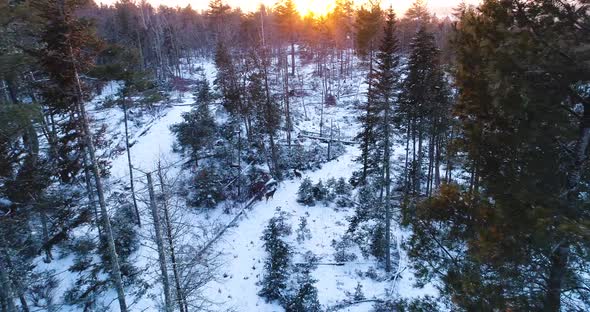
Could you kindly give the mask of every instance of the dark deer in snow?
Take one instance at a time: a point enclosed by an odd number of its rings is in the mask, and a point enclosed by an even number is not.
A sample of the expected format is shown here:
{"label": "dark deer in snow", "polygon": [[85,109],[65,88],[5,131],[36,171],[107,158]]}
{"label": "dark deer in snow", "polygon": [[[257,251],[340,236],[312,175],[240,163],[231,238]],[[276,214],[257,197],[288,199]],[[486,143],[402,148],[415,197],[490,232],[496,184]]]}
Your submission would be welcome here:
{"label": "dark deer in snow", "polygon": [[269,198],[273,198],[274,194],[276,191],[276,189],[274,189],[269,191],[265,194],[265,198],[267,202]]}
{"label": "dark deer in snow", "polygon": [[298,169],[293,169],[293,172],[296,178],[300,179],[302,178],[302,174],[298,171],[296,170]]}

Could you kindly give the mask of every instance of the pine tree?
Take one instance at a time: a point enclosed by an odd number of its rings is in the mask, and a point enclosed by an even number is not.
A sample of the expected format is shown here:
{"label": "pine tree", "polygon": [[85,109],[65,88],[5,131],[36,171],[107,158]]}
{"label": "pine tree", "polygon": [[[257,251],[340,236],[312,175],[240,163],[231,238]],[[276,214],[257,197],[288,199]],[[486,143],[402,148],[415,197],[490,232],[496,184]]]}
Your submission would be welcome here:
{"label": "pine tree", "polygon": [[358,301],[364,300],[366,299],[364,294],[362,290],[362,284],[359,282],[357,282],[357,287],[356,285],[355,291],[353,296],[353,300]]}
{"label": "pine tree", "polygon": [[46,21],[47,25],[40,41],[45,44],[39,55],[42,66],[49,76],[48,87],[44,92],[44,98],[51,102],[53,110],[58,113],[70,116],[67,129],[64,133],[74,133],[76,143],[82,144],[81,150],[89,160],[100,207],[105,233],[104,237],[108,243],[111,268],[109,273],[116,289],[121,312],[127,311],[121,268],[118,258],[105,198],[103,183],[96,152],[95,142],[90,128],[89,121],[85,106],[90,94],[82,81],[82,75],[92,68],[94,52],[97,42],[89,24],[77,18],[75,13],[83,3],[73,2],[58,2],[39,0],[34,3],[40,13],[40,17]]}
{"label": "pine tree", "polygon": [[255,139],[261,144],[264,154],[266,154],[265,146],[268,141],[270,146],[270,160],[272,171],[276,173],[278,166],[278,155],[274,143],[274,139],[281,123],[280,108],[271,96],[266,94],[265,87],[265,76],[264,71],[258,71],[248,75],[248,96],[249,106],[253,108],[254,112],[253,129],[252,134],[260,137]]}
{"label": "pine tree", "polygon": [[375,174],[378,170],[379,157],[371,152],[377,147],[377,127],[379,110],[378,105],[375,101],[376,96],[375,91],[375,77],[374,58],[375,44],[379,38],[383,12],[378,3],[370,2],[370,10],[362,7],[357,11],[356,26],[357,31],[356,40],[357,50],[361,56],[368,57],[369,65],[369,72],[367,76],[368,89],[366,102],[358,108],[363,112],[358,118],[362,126],[362,131],[356,136],[360,143],[361,154],[358,160],[362,163],[362,170],[358,179],[358,183],[365,184],[369,176]]}
{"label": "pine tree", "polygon": [[302,242],[311,238],[311,232],[308,227],[307,222],[307,218],[301,216],[299,220],[300,222],[296,231],[297,233],[297,241],[301,243]]}
{"label": "pine tree", "polygon": [[297,193],[297,200],[298,202],[308,206],[312,206],[316,204],[315,203],[314,188],[313,183],[310,178],[306,177],[301,183]]}
{"label": "pine tree", "polygon": [[391,149],[393,142],[393,109],[394,105],[397,101],[396,91],[399,83],[399,57],[398,53],[397,40],[395,36],[395,15],[390,7],[388,13],[382,43],[377,55],[377,67],[373,76],[374,81],[374,104],[376,108],[375,112],[379,119],[375,130],[378,136],[381,140],[377,142],[377,148],[371,152],[379,161],[385,195],[383,203],[385,207],[385,235],[386,247],[384,251],[385,255],[385,267],[388,272],[391,270],[390,248],[391,243],[390,239],[391,207],[390,197],[391,189]]}
{"label": "pine tree", "polygon": [[279,25],[281,32],[285,34],[289,43],[291,47],[291,75],[294,76],[295,74],[295,51],[296,29],[299,15],[295,7],[295,4],[293,0],[284,0],[277,5],[276,10]]}
{"label": "pine tree", "polygon": [[357,11],[355,24],[356,32],[356,49],[361,56],[367,56],[371,59],[375,48],[375,43],[377,42],[381,24],[383,12],[377,2],[371,1],[369,3],[370,8],[368,9],[363,6]]}
{"label": "pine tree", "polygon": [[284,241],[283,237],[290,234],[291,230],[288,224],[286,224],[284,216],[280,216],[272,217],[261,238],[264,242],[265,249],[269,255],[264,264],[265,271],[261,283],[262,288],[258,294],[269,302],[277,300],[284,302],[287,297],[287,284],[291,262],[292,251],[290,246]]}
{"label": "pine tree", "polygon": [[189,112],[182,114],[183,122],[172,126],[171,131],[175,134],[182,149],[189,151],[191,159],[198,167],[199,159],[203,158],[202,151],[211,146],[217,132],[217,126],[209,108],[209,102],[203,101],[198,103],[197,104],[197,108]]}
{"label": "pine tree", "polygon": [[223,41],[218,41],[215,53],[215,63],[217,70],[217,75],[214,83],[221,94],[223,106],[228,112],[234,116],[238,116],[242,109],[241,97],[240,92],[241,92],[238,80],[238,76],[236,70],[230,51]]}
{"label": "pine tree", "polygon": [[231,9],[229,5],[224,4],[223,0],[211,0],[209,3],[209,9],[208,14],[210,18],[210,27],[212,27],[217,41],[225,40],[226,34],[223,30],[226,30],[224,23],[226,20],[226,16]]}
{"label": "pine tree", "polygon": [[290,298],[289,302],[285,308],[285,311],[290,312],[321,312],[322,310],[318,297],[318,293],[317,289],[314,284],[317,281],[312,278],[308,269],[303,269],[303,272],[298,275],[297,282],[298,288],[294,296]]}
{"label": "pine tree", "polygon": [[[589,245],[580,235],[580,225],[588,222],[588,215],[582,207],[586,205],[580,196],[580,186],[587,183],[581,172],[587,172],[587,165],[579,161],[587,155],[588,126],[584,119],[590,110],[585,109],[581,120],[570,110],[578,104],[588,108],[588,94],[577,87],[590,81],[588,70],[579,66],[589,60],[587,55],[575,51],[588,42],[587,32],[575,26],[582,20],[588,21],[588,8],[581,3],[556,6],[553,2],[511,2],[488,0],[477,9],[462,10],[456,39],[458,102],[455,111],[461,122],[461,150],[467,155],[469,179],[463,186],[447,185],[441,188],[438,195],[418,205],[409,255],[422,282],[436,277],[445,283],[440,293],[461,309],[472,310],[525,310],[552,311],[584,309],[589,306],[587,290],[577,290],[578,286],[589,281],[576,267],[584,265]],[[582,6],[582,11],[572,10],[573,6]]]}
{"label": "pine tree", "polygon": [[[427,31],[426,26],[422,25],[419,29],[410,46],[411,50],[407,68],[408,74],[403,84],[403,90],[399,108],[396,113],[396,124],[398,131],[406,136],[406,151],[404,186],[406,193],[421,194],[422,184],[426,182],[426,193],[430,193],[433,184],[437,187],[440,182],[439,166],[434,165],[440,161],[442,145],[450,124],[450,101],[449,88],[439,64],[439,51],[436,46],[433,34]],[[423,173],[424,169],[424,159],[427,152],[429,162],[426,177]],[[433,183],[435,174],[439,178]]]}

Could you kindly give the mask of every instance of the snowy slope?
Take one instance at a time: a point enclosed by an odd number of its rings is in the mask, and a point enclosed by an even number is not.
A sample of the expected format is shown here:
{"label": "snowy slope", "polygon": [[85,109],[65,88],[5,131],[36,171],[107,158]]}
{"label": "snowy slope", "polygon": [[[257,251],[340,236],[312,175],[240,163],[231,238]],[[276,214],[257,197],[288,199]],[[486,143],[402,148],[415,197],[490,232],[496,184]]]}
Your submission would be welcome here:
{"label": "snowy slope", "polygon": [[[288,180],[280,183],[274,198],[259,202],[246,212],[211,248],[215,252],[221,253],[219,259],[221,266],[217,273],[217,280],[207,285],[205,295],[213,302],[218,303],[212,309],[222,311],[229,309],[237,311],[283,311],[277,304],[267,303],[257,295],[264,262],[266,255],[260,237],[269,220],[279,211],[287,212],[288,220],[295,230],[300,217],[306,216],[312,237],[300,244],[296,241],[294,232],[289,239],[296,252],[295,261],[302,261],[302,255],[309,250],[321,258],[320,262],[334,262],[332,240],[338,240],[348,228],[347,218],[353,213],[353,208],[341,209],[326,207],[319,203],[313,207],[302,206],[296,202],[296,195],[300,180]],[[164,165],[172,165],[167,174],[175,177],[186,173],[181,171],[181,157],[172,150],[174,139],[170,126],[181,121],[182,113],[190,110],[195,99],[188,93],[182,95],[182,99],[164,108],[140,124],[132,126],[131,137],[132,146],[131,151],[133,166],[142,170],[134,172],[140,201],[140,213],[144,225],[141,230],[142,246],[134,257],[134,263],[143,273],[143,278],[152,286],[147,295],[137,298],[130,289],[128,295],[132,311],[156,311],[162,295],[160,283],[157,278],[156,250],[151,238],[151,217],[145,203],[140,199],[146,199],[145,178],[141,171],[153,171],[160,159]],[[411,275],[405,267],[406,261],[401,250],[400,277],[392,281],[378,282],[366,277],[364,273],[370,270],[381,270],[373,259],[364,259],[360,254],[356,261],[340,266],[320,265],[312,274],[316,281],[320,303],[326,308],[349,299],[348,292],[353,293],[358,281],[362,284],[366,298],[384,298],[387,291],[407,297],[436,293],[432,287],[425,289],[413,289]],[[112,156],[108,192],[122,192],[129,183],[129,171],[124,146],[124,132],[121,109],[114,108],[107,110],[96,110],[93,114],[94,119],[107,124],[107,133],[112,134],[117,153],[106,150],[104,154]],[[350,92],[334,107],[325,107],[323,113],[324,129],[332,123],[339,128],[342,136],[351,138],[359,131],[353,102],[363,100],[364,83],[363,72],[359,71],[354,79],[348,79]],[[297,99],[292,103],[295,128],[299,130],[319,132],[321,108],[321,91],[317,90],[304,98]],[[225,215],[219,207],[204,213],[185,211],[184,221],[208,230],[207,236],[200,232],[195,233],[196,240],[188,243],[198,246],[203,246],[217,229],[231,221],[238,210]],[[318,171],[302,173],[315,181],[342,177],[348,178],[358,165],[353,161],[359,154],[357,146],[348,146],[344,155],[325,164]],[[69,287],[75,277],[65,270],[72,262],[70,256],[47,265],[40,263],[38,270],[55,269],[61,281],[59,294]],[[309,85],[320,79],[312,75],[313,65],[303,68],[301,75],[305,84],[303,88],[312,89]],[[113,311],[118,311],[115,292],[110,290],[101,300]],[[211,62],[207,61],[202,64],[205,74],[210,81],[214,79],[215,69]],[[118,86],[113,83],[102,96],[94,100],[94,105],[106,96],[116,92]],[[370,309],[370,304],[361,304],[341,311],[366,311]],[[405,234],[400,230],[395,230],[394,236],[399,247]],[[64,311],[77,311],[76,307],[62,307]],[[304,145],[310,140],[303,140]]]}

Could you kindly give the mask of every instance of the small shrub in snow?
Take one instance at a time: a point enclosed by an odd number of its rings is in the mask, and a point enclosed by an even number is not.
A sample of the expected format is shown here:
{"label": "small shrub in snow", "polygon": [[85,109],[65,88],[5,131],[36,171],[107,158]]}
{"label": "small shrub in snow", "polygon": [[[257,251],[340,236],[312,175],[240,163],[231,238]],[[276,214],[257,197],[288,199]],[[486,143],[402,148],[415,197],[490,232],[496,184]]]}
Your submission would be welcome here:
{"label": "small shrub in snow", "polygon": [[409,312],[436,311],[445,310],[441,302],[441,298],[435,298],[431,296],[425,296],[420,298],[414,299],[400,299],[402,298],[376,303],[373,307],[373,312],[388,312],[392,311]]}
{"label": "small shrub in snow", "polygon": [[353,296],[353,300],[358,301],[364,300],[366,299],[364,294],[362,290],[362,284],[359,282],[357,282],[357,287],[356,285],[355,291]]}
{"label": "small shrub in snow", "polygon": [[348,182],[347,184],[346,180],[342,177],[335,182],[334,190],[337,195],[348,195],[350,196],[352,189],[351,185]]}
{"label": "small shrub in snow", "polygon": [[320,201],[324,201],[327,199],[329,191],[328,190],[323,184],[321,178],[313,187],[313,189],[312,189],[315,200]]}
{"label": "small shrub in snow", "polygon": [[370,248],[371,254],[380,260],[384,260],[386,256],[386,251],[387,243],[385,237],[386,232],[384,224],[379,223],[375,229],[372,233],[371,242]]}
{"label": "small shrub in snow", "polygon": [[373,280],[379,280],[380,278],[380,277],[376,269],[372,266],[366,271],[368,272],[365,272],[365,276]]}
{"label": "small shrub in snow", "polygon": [[297,284],[299,286],[295,293],[288,302],[285,307],[285,312],[318,312],[323,311],[319,302],[317,289],[314,285],[316,281],[310,276],[310,270],[304,269],[297,278]]}
{"label": "small shrub in snow", "polygon": [[342,208],[350,207],[354,205],[354,203],[350,197],[346,197],[338,196],[336,200],[336,203],[337,207]]}
{"label": "small shrub in snow", "polygon": [[204,168],[197,172],[194,178],[194,194],[192,198],[191,205],[202,207],[212,208],[219,202],[226,198],[222,191],[221,178],[215,170],[215,168]]}
{"label": "small shrub in snow", "polygon": [[314,187],[312,183],[311,179],[310,179],[306,177],[302,182],[300,186],[298,191],[297,202],[298,202],[304,205],[311,206],[315,205]]}
{"label": "small shrub in snow", "polygon": [[58,286],[59,286],[59,282],[56,277],[55,272],[54,270],[43,272],[34,277],[35,281],[30,287],[30,299],[33,306],[42,310],[52,312],[58,310],[54,303],[55,291]]}
{"label": "small shrub in snow", "polygon": [[342,239],[337,241],[333,239],[331,245],[335,250],[334,257],[335,261],[340,263],[345,262],[353,261],[357,259],[357,255],[347,251],[352,247],[353,243],[349,236],[345,235]]}
{"label": "small shrub in snow", "polygon": [[337,197],[336,190],[336,184],[337,182],[335,178],[328,178],[330,179],[326,180],[325,187],[327,189],[327,193],[325,201],[328,202],[333,202],[336,198]]}
{"label": "small shrub in snow", "polygon": [[303,217],[300,217],[300,221],[297,231],[296,229],[297,237],[297,241],[301,243],[302,242],[306,240],[311,238],[311,232],[307,226],[307,218]]}
{"label": "small shrub in snow", "polygon": [[307,251],[304,255],[303,257],[306,264],[305,263],[304,267],[310,270],[312,270],[316,268],[318,263],[320,259],[318,256],[311,251]]}

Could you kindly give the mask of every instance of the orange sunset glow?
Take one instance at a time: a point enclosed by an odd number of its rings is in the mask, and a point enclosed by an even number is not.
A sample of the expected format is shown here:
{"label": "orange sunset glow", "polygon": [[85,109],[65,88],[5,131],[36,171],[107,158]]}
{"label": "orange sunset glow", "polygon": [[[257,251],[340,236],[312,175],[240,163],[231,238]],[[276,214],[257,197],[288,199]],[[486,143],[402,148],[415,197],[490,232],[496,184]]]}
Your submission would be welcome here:
{"label": "orange sunset glow", "polygon": [[[333,9],[336,0],[293,0],[299,13],[302,15],[312,14],[318,16],[324,15]],[[477,4],[479,0],[428,0],[424,1],[432,12],[441,15],[450,13],[452,9],[462,2]],[[185,7],[188,5],[199,11],[208,9],[209,0],[146,0],[150,3],[155,6],[163,5],[171,7]],[[239,8],[245,12],[255,11],[261,4],[266,6],[271,7],[281,1],[279,0],[226,0],[223,2],[234,8]],[[395,10],[397,14],[403,14],[410,6],[414,0],[381,0],[381,6],[384,8],[391,6]],[[369,2],[367,0],[353,0],[354,5],[358,7]],[[116,0],[94,0],[99,3],[108,4],[112,4]]]}

